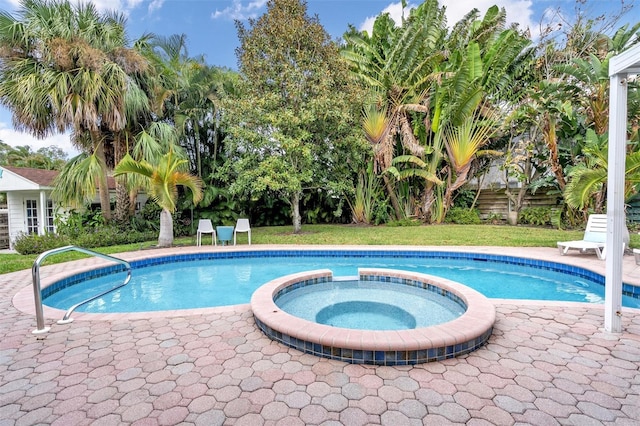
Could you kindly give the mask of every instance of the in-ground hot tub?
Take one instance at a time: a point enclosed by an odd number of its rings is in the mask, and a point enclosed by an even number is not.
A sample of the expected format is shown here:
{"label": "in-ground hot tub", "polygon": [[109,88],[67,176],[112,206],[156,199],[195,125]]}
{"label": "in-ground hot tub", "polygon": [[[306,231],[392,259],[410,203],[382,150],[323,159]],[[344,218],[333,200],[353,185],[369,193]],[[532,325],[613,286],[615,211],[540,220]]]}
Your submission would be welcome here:
{"label": "in-ground hot tub", "polygon": [[276,279],[264,285],[254,292],[251,301],[251,307],[258,327],[270,338],[307,353],[352,363],[362,363],[384,365],[403,365],[442,360],[471,352],[486,343],[491,334],[495,320],[495,307],[486,297],[474,290],[453,281],[429,275],[404,271],[383,269],[359,269],[360,282],[375,281],[385,283],[389,289],[401,289],[394,286],[409,286],[416,290],[435,293],[459,306],[463,313],[454,319],[434,325],[421,326],[422,316],[429,316],[428,310],[409,313],[405,307],[382,301],[357,301],[329,303],[315,314],[316,319],[326,317],[329,321],[342,314],[357,316],[359,311],[364,314],[376,309],[386,310],[394,320],[399,315],[400,326],[387,330],[336,327],[292,315],[278,306],[277,301],[300,289],[333,281],[332,272],[328,269],[294,274]]}

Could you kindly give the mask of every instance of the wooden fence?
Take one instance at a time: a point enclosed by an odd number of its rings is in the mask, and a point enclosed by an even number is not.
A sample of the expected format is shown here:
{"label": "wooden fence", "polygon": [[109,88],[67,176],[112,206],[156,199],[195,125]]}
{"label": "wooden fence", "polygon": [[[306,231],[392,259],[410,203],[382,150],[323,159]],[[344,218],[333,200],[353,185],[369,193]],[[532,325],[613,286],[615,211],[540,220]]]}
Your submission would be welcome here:
{"label": "wooden fence", "polygon": [[[485,219],[491,215],[498,215],[503,219],[507,219],[508,207],[509,203],[506,195],[504,189],[498,190],[492,190],[486,189],[481,191],[475,206],[479,209],[481,219]],[[542,207],[555,208],[559,207],[562,202],[561,197],[556,195],[548,195],[544,193],[526,194],[523,204],[523,208],[529,208]]]}

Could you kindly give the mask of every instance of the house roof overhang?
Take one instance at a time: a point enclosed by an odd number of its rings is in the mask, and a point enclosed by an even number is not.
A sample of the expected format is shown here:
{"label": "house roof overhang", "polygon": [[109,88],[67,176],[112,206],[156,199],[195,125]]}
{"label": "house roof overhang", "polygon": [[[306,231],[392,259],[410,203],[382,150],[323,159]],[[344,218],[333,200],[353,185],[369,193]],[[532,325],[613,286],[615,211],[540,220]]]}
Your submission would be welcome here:
{"label": "house roof overhang", "polygon": [[613,76],[621,73],[632,74],[636,74],[640,73],[640,44],[638,44],[621,53],[611,58],[609,64],[609,76]]}
{"label": "house roof overhang", "polygon": [[58,173],[57,171],[7,166],[0,166],[2,173],[0,176],[0,192],[52,190],[53,182]]}
{"label": "house roof overhang", "polygon": [[[52,190],[54,186],[54,182],[60,171],[18,167],[10,166],[0,166],[0,192],[25,191],[29,191]],[[110,191],[115,190],[116,185],[114,178],[110,176],[108,179],[108,186]]]}

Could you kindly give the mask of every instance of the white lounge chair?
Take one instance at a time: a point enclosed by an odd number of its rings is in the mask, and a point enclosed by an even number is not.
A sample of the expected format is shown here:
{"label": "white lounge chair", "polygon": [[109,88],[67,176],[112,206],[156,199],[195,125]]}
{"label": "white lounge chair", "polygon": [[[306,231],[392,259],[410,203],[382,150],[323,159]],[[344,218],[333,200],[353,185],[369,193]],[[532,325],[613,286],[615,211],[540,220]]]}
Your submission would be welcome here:
{"label": "white lounge chair", "polygon": [[[607,218],[606,214],[593,214],[589,216],[583,239],[574,241],[558,242],[557,245],[560,251],[561,255],[566,255],[569,249],[575,249],[584,254],[587,250],[594,250],[599,259],[605,259],[606,252],[605,248],[607,229]],[[623,237],[623,251],[629,241],[629,234],[625,225],[624,230],[625,234]]]}
{"label": "white lounge chair", "polygon": [[251,245],[251,230],[250,226],[249,219],[243,218],[239,219],[238,218],[234,231],[234,245],[236,245],[236,234],[239,232],[247,232],[248,234],[248,244]]}
{"label": "white lounge chair", "polygon": [[197,246],[200,246],[202,241],[202,234],[212,234],[212,245],[217,245],[216,236],[216,232],[213,227],[212,223],[210,219],[200,219],[198,223],[197,233],[197,237],[196,242]]}

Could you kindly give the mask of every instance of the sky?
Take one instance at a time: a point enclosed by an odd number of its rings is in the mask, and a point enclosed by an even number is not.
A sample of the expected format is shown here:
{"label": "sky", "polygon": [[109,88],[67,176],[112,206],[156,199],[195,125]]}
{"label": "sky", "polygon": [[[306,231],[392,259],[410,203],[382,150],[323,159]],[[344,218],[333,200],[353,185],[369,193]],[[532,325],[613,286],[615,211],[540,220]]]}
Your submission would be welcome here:
{"label": "sky", "polygon": [[[246,23],[248,18],[257,18],[266,11],[267,0],[93,0],[99,10],[117,10],[127,17],[127,34],[132,41],[147,33],[169,36],[173,34],[186,34],[189,56],[204,55],[207,64],[237,69],[235,50],[238,44],[235,20]],[[568,17],[575,13],[575,2],[571,0],[439,0],[446,8],[447,20],[450,26],[475,7],[483,13],[494,4],[507,10],[507,21],[518,23],[522,29],[529,28],[533,35],[539,34],[541,24],[557,18],[556,10]],[[402,3],[389,0],[307,0],[308,14],[312,16],[317,15],[325,30],[335,39],[340,38],[351,24],[359,30],[370,30],[377,15],[388,12],[398,22],[402,15]],[[28,134],[15,131],[12,125],[11,112],[0,106],[0,140],[12,146],[30,145],[34,151],[41,147],[57,145],[71,156],[78,154],[69,141],[69,134],[58,134],[42,139],[37,139]],[[591,16],[602,14],[609,15],[619,10],[621,0],[587,0],[583,8]],[[0,9],[15,16],[19,6],[19,0],[0,0]],[[640,21],[640,3],[624,19],[634,22]],[[421,2],[407,0],[409,8]],[[626,5],[635,1],[625,0]]]}

